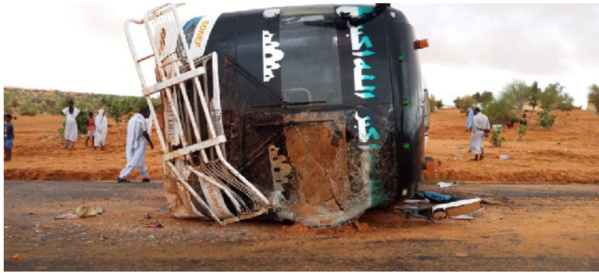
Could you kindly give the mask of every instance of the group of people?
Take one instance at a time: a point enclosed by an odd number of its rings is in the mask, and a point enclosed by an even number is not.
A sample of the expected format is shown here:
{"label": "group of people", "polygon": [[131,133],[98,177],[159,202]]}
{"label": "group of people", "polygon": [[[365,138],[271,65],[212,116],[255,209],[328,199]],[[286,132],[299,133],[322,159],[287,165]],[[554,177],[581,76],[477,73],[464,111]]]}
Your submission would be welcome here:
{"label": "group of people", "polygon": [[[154,145],[150,138],[151,127],[150,111],[148,107],[144,106],[129,120],[127,128],[126,156],[127,162],[123,170],[119,173],[117,182],[122,183],[131,182],[125,178],[132,172],[134,168],[138,168],[142,176],[142,182],[150,182],[147,169],[145,163],[145,151],[148,143],[153,150]],[[87,122],[87,132],[86,147],[90,138],[92,139],[94,150],[99,147],[104,151],[108,127],[108,121],[103,109],[99,109],[98,114],[94,119],[94,112],[89,112]],[[76,120],[77,116],[81,113],[80,109],[76,108],[73,101],[69,101],[68,106],[60,112],[66,119],[64,132],[65,144],[64,148],[68,150],[69,144],[73,150],[78,134],[78,129]],[[12,115],[5,113],[4,120],[4,161],[10,161],[12,153],[14,135],[14,131],[12,122]]]}
{"label": "group of people", "polygon": [[[144,106],[128,121],[127,132],[126,153],[127,163],[125,167],[119,174],[117,181],[119,183],[131,182],[125,177],[132,172],[134,168],[138,168],[142,176],[142,182],[150,182],[145,162],[145,153],[147,142],[153,150],[154,146],[150,138],[151,124],[149,107]],[[99,146],[104,151],[108,127],[108,121],[103,109],[100,109],[95,119],[93,117],[93,112],[89,112],[89,117],[87,121],[87,132],[86,147],[90,138],[91,138],[94,145],[94,150]],[[65,139],[65,149],[67,149],[70,141],[72,150],[77,139],[78,131],[76,117],[80,114],[80,110],[74,107],[73,101],[69,101],[68,107],[64,108],[62,113],[66,118],[65,129],[64,133]]]}
{"label": "group of people", "polygon": [[[104,113],[104,109],[99,109],[98,114],[94,120],[94,115],[93,111],[88,114],[86,148],[88,145],[90,137],[95,151],[99,146],[103,151],[105,148],[105,144],[108,128],[108,120]],[[69,100],[68,106],[61,111],[61,114],[66,117],[64,132],[65,144],[64,148],[68,150],[69,142],[71,145],[71,149],[73,149],[78,136],[78,129],[76,119],[81,112],[78,108],[74,107],[74,102]]]}
{"label": "group of people", "polygon": [[[484,156],[484,138],[489,136],[487,135],[490,131],[490,123],[487,116],[482,113],[479,107],[471,106],[468,110],[468,116],[466,124],[466,132],[470,131],[472,132],[469,145],[470,147],[469,151],[475,155],[471,161],[478,161],[483,160]],[[520,120],[520,124],[526,126],[527,120],[525,112]],[[513,121],[511,121],[511,127],[508,121],[508,128],[511,128],[513,125]]]}

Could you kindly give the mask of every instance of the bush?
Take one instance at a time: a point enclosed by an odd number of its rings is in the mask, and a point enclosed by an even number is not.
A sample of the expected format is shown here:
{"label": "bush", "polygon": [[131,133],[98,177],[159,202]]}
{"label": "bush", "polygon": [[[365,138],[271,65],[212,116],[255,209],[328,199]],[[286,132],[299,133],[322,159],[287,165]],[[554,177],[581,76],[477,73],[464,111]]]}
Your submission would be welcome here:
{"label": "bush", "polygon": [[456,108],[460,109],[460,112],[463,113],[467,113],[469,107],[476,104],[477,102],[477,100],[471,96],[464,96],[457,98],[453,101],[456,107]]}
{"label": "bush", "polygon": [[437,109],[441,109],[444,105],[442,101],[443,100],[439,100],[435,102],[435,105]]}
{"label": "bush", "polygon": [[499,136],[502,131],[501,129],[496,129],[498,130],[492,130],[493,135],[492,136],[492,143],[494,147],[500,147],[505,140],[505,138]]}
{"label": "bush", "polygon": [[560,94],[557,108],[563,111],[571,111],[574,107],[573,103],[574,99],[569,94],[565,93],[561,94]]}
{"label": "bush", "polygon": [[34,116],[38,114],[39,112],[39,111],[34,105],[30,104],[26,104],[20,107],[19,108],[19,113],[24,116]]}
{"label": "bush", "polygon": [[483,110],[483,113],[488,117],[491,124],[503,124],[511,119],[517,120],[517,116],[514,112],[512,105],[508,100],[504,98],[490,102]]}
{"label": "bush", "polygon": [[512,108],[516,108],[520,111],[522,111],[525,104],[529,102],[531,95],[531,91],[530,93],[531,87],[527,86],[525,82],[520,80],[515,80],[505,86],[502,94],[502,98],[503,98],[510,104]]}
{"label": "bush", "polygon": [[527,128],[527,126],[523,124],[521,124],[519,125],[518,136],[517,141],[521,141],[523,136],[525,135]]}
{"label": "bush", "polygon": [[542,114],[538,116],[538,121],[539,125],[545,129],[545,130],[549,130],[552,126],[553,125],[555,120],[555,116],[554,115],[550,115],[547,109],[544,109],[543,113]]}
{"label": "bush", "polygon": [[428,100],[428,106],[430,113],[435,112],[436,108],[436,100],[434,95],[432,94],[430,94]]}

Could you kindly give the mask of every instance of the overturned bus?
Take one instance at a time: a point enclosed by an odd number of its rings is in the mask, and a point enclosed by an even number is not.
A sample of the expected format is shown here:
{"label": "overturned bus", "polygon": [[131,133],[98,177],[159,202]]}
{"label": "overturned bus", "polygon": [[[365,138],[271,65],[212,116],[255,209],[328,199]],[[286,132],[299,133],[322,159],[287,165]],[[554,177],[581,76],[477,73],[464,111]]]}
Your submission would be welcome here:
{"label": "overturned bus", "polygon": [[[417,49],[427,47],[427,40],[416,40],[413,28],[401,12],[386,5],[310,6],[273,8],[197,17],[181,23],[176,5],[164,5],[146,13],[142,20],[128,20],[125,29],[146,98],[159,92],[163,107],[158,111],[149,103],[164,156],[164,185],[171,212],[181,218],[209,218],[224,224],[258,216],[273,219],[297,222],[313,227],[337,226],[356,218],[369,208],[389,205],[409,197],[415,192],[422,177],[427,94],[422,88]],[[129,29],[134,24],[145,25],[153,53],[145,57],[139,57]],[[140,64],[146,60],[155,60],[157,84],[147,85]]]}

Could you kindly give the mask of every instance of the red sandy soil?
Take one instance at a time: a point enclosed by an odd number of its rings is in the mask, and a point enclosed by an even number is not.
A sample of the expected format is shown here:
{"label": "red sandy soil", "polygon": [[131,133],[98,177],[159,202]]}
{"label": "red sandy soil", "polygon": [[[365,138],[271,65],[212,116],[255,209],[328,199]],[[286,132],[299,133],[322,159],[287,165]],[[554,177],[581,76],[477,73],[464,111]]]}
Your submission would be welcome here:
{"label": "red sandy soil", "polygon": [[[518,124],[507,130],[505,125],[501,134],[506,140],[501,147],[493,147],[491,140],[491,133],[485,140],[485,157],[483,161],[477,162],[468,161],[475,156],[468,152],[470,132],[465,132],[466,115],[461,113],[456,109],[442,109],[431,114],[431,121],[428,146],[426,150],[426,156],[432,157],[438,163],[434,170],[425,171],[425,180],[461,181],[524,182],[564,182],[595,183],[599,182],[599,116],[595,112],[576,109],[568,112],[560,111],[551,112],[557,117],[553,126],[548,132],[538,125],[536,118],[536,113],[527,113],[529,124],[526,134],[521,141],[517,141],[518,133]],[[511,159],[505,160],[499,159],[499,155],[509,155]]]}
{"label": "red sandy soil", "polygon": [[[552,129],[547,132],[537,125],[535,113],[529,113],[529,127],[522,141],[517,141],[517,125],[511,129],[504,129],[502,135],[506,140],[501,147],[492,147],[490,136],[485,142],[485,159],[480,162],[470,162],[471,154],[467,152],[470,133],[464,132],[466,116],[455,109],[442,109],[431,114],[430,136],[425,156],[433,157],[437,164],[434,170],[425,170],[425,180],[438,181],[529,182],[568,182],[599,183],[599,116],[591,111],[574,110],[569,112],[555,111],[556,121]],[[16,136],[13,152],[13,161],[5,162],[4,173],[6,180],[100,181],[116,179],[120,171],[125,165],[125,127],[121,139],[117,141],[117,130],[112,121],[107,140],[107,150],[97,151],[85,146],[85,136],[80,134],[74,150],[63,150],[64,143],[59,140],[57,130],[61,126],[62,116],[39,115],[34,117],[19,116],[14,122]],[[156,146],[153,151],[148,148],[146,162],[151,178],[160,179],[162,175],[161,152],[156,134],[153,131],[152,138]],[[497,157],[501,154],[510,155],[510,160],[501,160]],[[130,178],[140,180],[139,174],[136,169]]]}

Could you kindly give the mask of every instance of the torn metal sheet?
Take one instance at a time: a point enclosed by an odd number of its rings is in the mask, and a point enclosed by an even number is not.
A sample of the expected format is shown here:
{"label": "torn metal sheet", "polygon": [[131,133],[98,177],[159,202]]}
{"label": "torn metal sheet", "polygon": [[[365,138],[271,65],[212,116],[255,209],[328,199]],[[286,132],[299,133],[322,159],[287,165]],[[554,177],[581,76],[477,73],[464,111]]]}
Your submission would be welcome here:
{"label": "torn metal sheet", "polygon": [[[425,105],[427,94],[422,87],[418,56],[412,45],[416,39],[413,28],[401,12],[386,6],[347,5],[343,6],[324,5],[253,10],[181,19],[186,23],[177,30],[164,25],[168,18],[162,18],[159,24],[148,27],[151,40],[155,45],[158,85],[143,90],[160,89],[164,107],[155,121],[165,156],[165,190],[170,209],[176,217],[188,218],[193,217],[212,218],[222,224],[264,214],[266,218],[298,222],[311,227],[338,226],[358,217],[368,208],[390,205],[412,196],[422,179],[424,140],[428,115]],[[149,13],[145,20],[157,12],[164,16],[178,16],[173,7],[167,5]]]}

